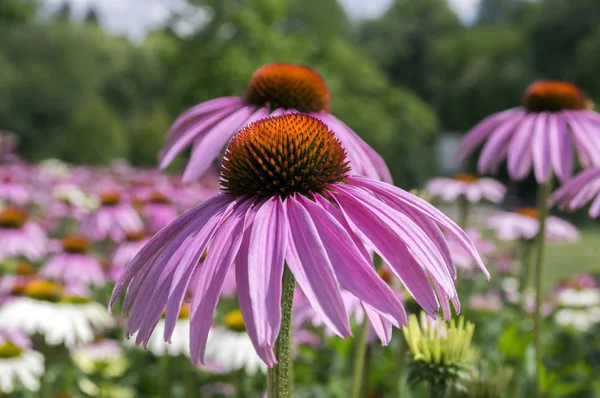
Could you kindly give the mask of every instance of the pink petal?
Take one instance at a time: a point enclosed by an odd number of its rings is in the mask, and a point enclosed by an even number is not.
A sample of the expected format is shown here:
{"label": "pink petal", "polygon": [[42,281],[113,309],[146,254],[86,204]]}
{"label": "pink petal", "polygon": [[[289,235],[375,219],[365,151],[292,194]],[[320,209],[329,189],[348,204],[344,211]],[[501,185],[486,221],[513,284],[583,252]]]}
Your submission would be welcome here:
{"label": "pink petal", "polygon": [[238,252],[242,240],[246,213],[252,203],[251,199],[238,206],[223,223],[216,232],[214,237],[209,246],[206,258],[201,266],[191,302],[190,346],[190,358],[193,364],[203,363],[207,337],[211,326],[211,322],[225,277]]}
{"label": "pink petal", "polygon": [[534,172],[538,183],[542,183],[546,182],[550,179],[552,170],[551,166],[550,151],[550,147],[548,113],[540,113],[533,128],[532,149]]}
{"label": "pink petal", "polygon": [[570,136],[563,121],[554,114],[550,114],[547,121],[548,125],[549,152],[553,168],[558,179],[563,182],[567,180],[571,177],[573,170],[573,147]]}
{"label": "pink petal", "polygon": [[531,170],[533,153],[531,149],[532,139],[535,124],[538,117],[533,114],[528,114],[523,120],[517,128],[509,145],[507,157],[507,166],[509,174],[513,180],[520,180],[526,177]]}
{"label": "pink petal", "polygon": [[285,201],[289,223],[288,249],[286,255],[286,260],[290,270],[315,311],[323,320],[326,326],[342,338],[351,334],[349,320],[341,297],[337,279],[324,247],[309,213],[294,197],[290,196]]}

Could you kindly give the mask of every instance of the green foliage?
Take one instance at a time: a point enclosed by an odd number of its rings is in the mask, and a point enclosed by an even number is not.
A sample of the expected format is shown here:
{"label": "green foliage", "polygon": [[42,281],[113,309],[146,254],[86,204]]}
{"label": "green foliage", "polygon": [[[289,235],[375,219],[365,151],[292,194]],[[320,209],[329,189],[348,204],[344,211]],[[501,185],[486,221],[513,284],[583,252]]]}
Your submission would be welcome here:
{"label": "green foliage", "polygon": [[110,106],[98,97],[91,97],[83,102],[75,111],[60,139],[60,150],[63,159],[72,163],[103,164],[113,159],[126,156],[127,144],[120,119]]}
{"label": "green foliage", "polygon": [[478,27],[473,29],[448,35],[436,42],[435,47],[436,62],[432,77],[435,87],[435,102],[446,129],[465,131],[491,113],[519,105],[525,88],[531,81],[533,77],[529,68],[528,44],[524,31],[507,27]]}
{"label": "green foliage", "polygon": [[0,3],[0,27],[6,23],[21,23],[32,20],[34,18],[38,8],[38,0],[2,0]]}
{"label": "green foliage", "polygon": [[172,121],[170,116],[163,108],[158,108],[151,112],[138,116],[134,122],[134,126],[131,128],[132,134],[130,141],[130,145],[129,160],[134,164],[152,166],[156,166],[157,160],[157,154],[163,144],[165,132],[167,131]]}

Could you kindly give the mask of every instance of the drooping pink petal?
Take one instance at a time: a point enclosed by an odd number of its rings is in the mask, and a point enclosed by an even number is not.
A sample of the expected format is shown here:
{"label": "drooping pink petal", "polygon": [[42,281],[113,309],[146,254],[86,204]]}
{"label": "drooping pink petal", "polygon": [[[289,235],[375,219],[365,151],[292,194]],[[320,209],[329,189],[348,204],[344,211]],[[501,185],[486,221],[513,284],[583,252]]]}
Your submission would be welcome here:
{"label": "drooping pink petal", "polygon": [[273,346],[278,335],[281,319],[281,294],[284,260],[287,247],[287,217],[285,207],[279,197],[269,198],[256,213],[250,233],[249,250],[245,265],[243,259],[239,259],[237,266],[248,267],[248,281],[243,281],[249,284],[249,300],[252,306],[252,313],[256,327],[256,332],[259,344]]}
{"label": "drooping pink petal", "polygon": [[311,216],[340,284],[362,301],[377,309],[382,313],[390,316],[392,321],[399,327],[402,322],[406,321],[406,313],[401,303],[387,284],[379,277],[371,261],[365,261],[351,236],[351,231],[347,230],[331,215],[321,205],[299,196],[299,201],[306,209]]}
{"label": "drooping pink petal", "polygon": [[483,147],[479,157],[477,166],[478,172],[484,174],[491,171],[494,171],[506,157],[511,140],[513,137],[516,129],[522,121],[525,116],[515,116],[515,118],[506,121],[497,128]]}
{"label": "drooping pink petal", "polygon": [[[157,233],[137,254],[131,262],[126,268],[116,284],[109,302],[109,311],[111,311],[117,298],[135,277],[137,279],[148,273],[150,269],[154,267],[158,258],[166,253],[165,263],[173,255],[179,246],[185,240],[192,229],[196,229],[203,222],[205,222],[218,212],[222,212],[224,207],[226,208],[228,203],[232,201],[232,198],[226,195],[217,195],[187,212]],[[129,289],[127,296],[135,299],[135,294]],[[124,304],[123,312],[127,313],[126,305]]]}
{"label": "drooping pink petal", "polygon": [[191,323],[190,332],[190,358],[193,364],[203,363],[207,337],[211,326],[211,322],[225,277],[239,250],[243,235],[246,213],[254,200],[250,199],[239,205],[218,229],[209,245],[206,257],[199,272],[192,299],[190,319]]}
{"label": "drooping pink petal", "polygon": [[509,145],[507,157],[507,166],[509,174],[513,180],[520,180],[526,177],[531,170],[533,154],[531,146],[534,127],[538,116],[534,114],[527,115],[516,129]]}
{"label": "drooping pink petal", "polygon": [[338,185],[335,196],[347,216],[351,219],[361,213],[370,218],[388,226],[396,236],[396,244],[403,243],[408,249],[417,262],[427,270],[446,290],[450,296],[453,292],[454,284],[443,257],[428,235],[406,215],[396,210],[383,202],[374,201],[372,196],[367,194],[361,189],[347,185]]}
{"label": "drooping pink petal", "polygon": [[474,260],[489,281],[490,276],[482,260],[473,243],[466,233],[453,221],[440,211],[428,202],[397,187],[377,181],[370,180],[359,176],[351,176],[346,179],[347,183],[366,188],[374,192],[383,200],[401,209],[409,207],[416,210],[434,221],[442,228],[447,231]]}
{"label": "drooping pink petal", "polygon": [[559,117],[554,114],[550,114],[548,117],[547,123],[549,147],[549,153],[553,168],[558,179],[563,182],[567,180],[571,177],[573,170],[573,147],[569,134],[563,121]]}
{"label": "drooping pink petal", "polygon": [[293,195],[285,199],[289,223],[289,234],[286,258],[287,263],[298,284],[317,313],[321,317],[328,328],[341,337],[352,335],[349,322],[340,293],[337,279],[324,247],[309,213],[297,200]]}
{"label": "drooping pink petal", "polygon": [[514,108],[491,115],[482,121],[469,132],[466,135],[461,142],[455,155],[458,160],[463,160],[485,141],[494,131],[497,128],[505,121],[510,118],[523,113],[523,110],[519,108]]}
{"label": "drooping pink petal", "polygon": [[550,150],[549,130],[548,113],[540,113],[533,127],[532,148],[534,171],[538,183],[545,183],[550,179],[552,170]]}
{"label": "drooping pink petal", "polygon": [[439,305],[426,274],[407,249],[404,243],[400,241],[392,228],[379,218],[369,213],[368,209],[363,209],[351,201],[340,203],[341,208],[349,222],[354,226],[354,232],[358,235],[378,253],[385,262],[389,264],[392,270],[423,309],[430,314],[437,312]]}
{"label": "drooping pink petal", "polygon": [[[387,346],[391,340],[392,334],[392,323],[383,316],[382,316],[370,306],[367,304],[363,303],[363,307],[366,315],[373,329],[380,340],[383,346]],[[406,321],[399,326],[404,326],[408,323]]]}
{"label": "drooping pink petal", "polygon": [[[190,159],[185,169],[183,176],[183,181],[187,184],[198,179],[205,173],[217,156],[217,155],[225,146],[230,139],[237,131],[241,126],[245,125],[247,121],[255,111],[254,107],[248,106],[240,109],[225,119],[220,122],[213,128],[199,141],[195,143]],[[262,114],[263,110],[260,109],[256,112]]]}
{"label": "drooping pink petal", "polygon": [[233,108],[227,108],[210,115],[207,115],[203,118],[191,124],[177,133],[175,136],[169,139],[159,153],[159,169],[164,169],[170,164],[179,153],[189,146],[195,141],[200,139],[219,123],[239,111],[240,108],[237,107]]}

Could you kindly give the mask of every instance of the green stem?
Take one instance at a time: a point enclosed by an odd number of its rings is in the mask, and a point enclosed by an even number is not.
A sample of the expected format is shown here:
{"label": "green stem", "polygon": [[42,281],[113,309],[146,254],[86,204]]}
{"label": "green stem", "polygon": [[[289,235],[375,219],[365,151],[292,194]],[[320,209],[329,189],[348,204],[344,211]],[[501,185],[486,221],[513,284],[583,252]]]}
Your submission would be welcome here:
{"label": "green stem", "polygon": [[551,190],[551,182],[540,184],[538,194],[539,230],[536,243],[537,247],[537,256],[535,264],[534,273],[535,304],[534,311],[534,348],[535,352],[534,377],[534,397],[540,397],[541,393],[539,384],[540,368],[542,357],[542,321],[541,312],[543,281],[543,268],[544,264],[546,221],[548,214],[547,200]]}
{"label": "green stem", "polygon": [[395,357],[397,361],[394,371],[393,380],[398,383],[395,387],[392,392],[394,398],[401,398],[404,394],[404,375],[407,344],[403,338],[397,338],[397,351]]}
{"label": "green stem", "polygon": [[293,386],[293,365],[291,359],[292,327],[292,312],[295,283],[295,279],[287,267],[285,267],[283,275],[282,296],[281,303],[282,311],[282,315],[280,331],[275,347],[275,354],[278,364],[269,369],[267,374],[268,394],[268,398],[288,398],[292,396]]}
{"label": "green stem", "polygon": [[236,393],[236,397],[243,398],[247,396],[246,385],[245,381],[246,375],[245,369],[243,368],[235,372],[234,376]]}
{"label": "green stem", "polygon": [[351,398],[360,398],[363,387],[363,382],[366,378],[365,369],[365,362],[368,343],[369,323],[365,315],[356,343],[353,370],[352,386],[351,393]]}
{"label": "green stem", "polygon": [[526,297],[526,292],[530,291],[532,280],[531,273],[532,275],[532,266],[531,262],[534,245],[532,241],[528,240],[522,242],[521,253],[521,272],[520,289],[523,297]]}
{"label": "green stem", "polygon": [[460,227],[464,229],[467,228],[469,219],[470,203],[465,197],[459,197],[458,202],[458,223]]}

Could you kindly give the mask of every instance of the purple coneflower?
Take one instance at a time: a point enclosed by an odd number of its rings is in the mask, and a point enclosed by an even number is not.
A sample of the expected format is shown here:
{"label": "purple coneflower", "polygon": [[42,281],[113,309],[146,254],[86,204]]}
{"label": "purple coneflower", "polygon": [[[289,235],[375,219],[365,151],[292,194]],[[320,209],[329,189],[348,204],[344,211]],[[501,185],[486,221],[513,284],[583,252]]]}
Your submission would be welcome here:
{"label": "purple coneflower", "polygon": [[[449,317],[450,300],[459,310],[459,302],[454,284],[455,271],[441,227],[457,240],[475,260],[484,273],[488,274],[468,236],[453,222],[424,200],[386,183],[348,174],[349,168],[342,145],[325,124],[313,117],[301,114],[287,114],[258,121],[240,130],[229,143],[221,171],[222,193],[187,212],[154,236],[129,265],[117,283],[110,302],[110,308],[122,292],[127,290],[122,310],[129,315],[126,331],[128,337],[137,332],[137,343],[147,343],[162,312],[166,308],[164,339],[170,340],[182,302],[195,269],[200,267],[191,303],[191,360],[195,363],[203,361],[208,333],[224,279],[231,265],[235,267],[238,299],[248,334],[259,356],[270,367],[277,363],[273,349],[281,328],[289,334],[294,278],[328,328],[341,337],[350,335],[349,321],[340,292],[341,286],[396,326],[407,324],[406,313],[397,296],[378,275],[365,245],[377,252],[425,310],[435,316],[441,306]],[[206,250],[206,259],[198,262]]]}
{"label": "purple coneflower", "polygon": [[146,215],[149,229],[153,233],[157,232],[174,220],[177,216],[177,212],[170,199],[162,193],[158,191],[153,191],[144,207],[144,214]]}
{"label": "purple coneflower", "polygon": [[430,180],[427,184],[425,188],[432,197],[439,197],[446,202],[455,202],[458,198],[463,198],[471,203],[476,203],[484,199],[494,203],[499,203],[503,199],[506,192],[505,186],[498,181],[490,178],[480,178],[474,174],[462,173],[458,173],[451,178],[437,177]]}
{"label": "purple coneflower", "polygon": [[30,201],[30,193],[26,186],[14,180],[10,168],[2,173],[3,174],[0,178],[0,200],[6,201],[13,204],[21,206],[25,205],[26,203]]}
{"label": "purple coneflower", "polygon": [[82,285],[86,286],[91,285],[102,286],[106,280],[102,267],[98,260],[89,254],[90,247],[90,243],[85,237],[74,235],[63,237],[62,244],[62,252],[49,259],[40,271],[40,275],[49,278],[54,279],[65,285]]}
{"label": "purple coneflower", "polygon": [[46,252],[47,240],[44,232],[40,226],[33,222],[29,221],[26,213],[18,208],[8,207],[0,210],[0,260],[8,258],[22,256],[32,260],[39,260]]}
{"label": "purple coneflower", "polygon": [[580,89],[570,83],[559,81],[537,81],[527,89],[521,106],[491,115],[469,132],[463,140],[457,153],[460,158],[464,158],[486,141],[478,161],[478,169],[480,173],[494,172],[506,159],[510,179],[521,180],[529,174],[533,168],[538,183],[544,183],[550,180],[553,173],[562,181],[568,180],[572,174],[574,163],[573,151],[577,153],[580,163],[585,167],[600,165],[600,115],[587,108],[587,103]]}
{"label": "purple coneflower", "polygon": [[126,233],[126,239],[117,246],[111,258],[109,270],[109,277],[111,280],[116,282],[120,277],[127,264],[132,261],[135,256],[150,239],[144,231],[138,231]]}
{"label": "purple coneflower", "polygon": [[[526,207],[517,210],[516,212],[499,212],[489,217],[487,226],[493,230],[500,239],[508,241],[519,240],[531,241],[537,236],[540,227],[538,210],[535,208]],[[557,243],[575,241],[579,239],[579,233],[576,227],[566,221],[554,216],[549,216],[546,221],[545,226],[545,234],[547,241]]]}
{"label": "purple coneflower", "polygon": [[184,182],[193,182],[204,174],[237,130],[246,125],[269,116],[281,115],[286,112],[300,112],[309,114],[322,120],[334,132],[346,151],[352,174],[366,176],[374,179],[391,182],[391,175],[382,158],[365,142],[345,124],[329,113],[330,99],[328,88],[320,75],[308,67],[283,63],[272,63],[259,68],[254,74],[247,86],[245,97],[224,97],[211,100],[197,105],[183,113],[175,122],[167,134],[166,143],[160,154],[160,167],[165,168],[179,153],[192,145],[191,157],[183,176]]}
{"label": "purple coneflower", "polygon": [[143,227],[142,221],[135,209],[128,203],[124,202],[121,193],[115,190],[104,191],[100,196],[101,204],[99,208],[84,219],[81,228],[81,232],[86,236],[95,240],[110,239],[117,242],[123,240],[128,232],[140,231]]}
{"label": "purple coneflower", "polygon": [[557,205],[561,208],[571,211],[577,210],[585,205],[589,202],[592,201],[588,214],[592,218],[597,218],[600,214],[600,167],[586,170],[567,182],[553,193],[549,199],[551,205]]}

